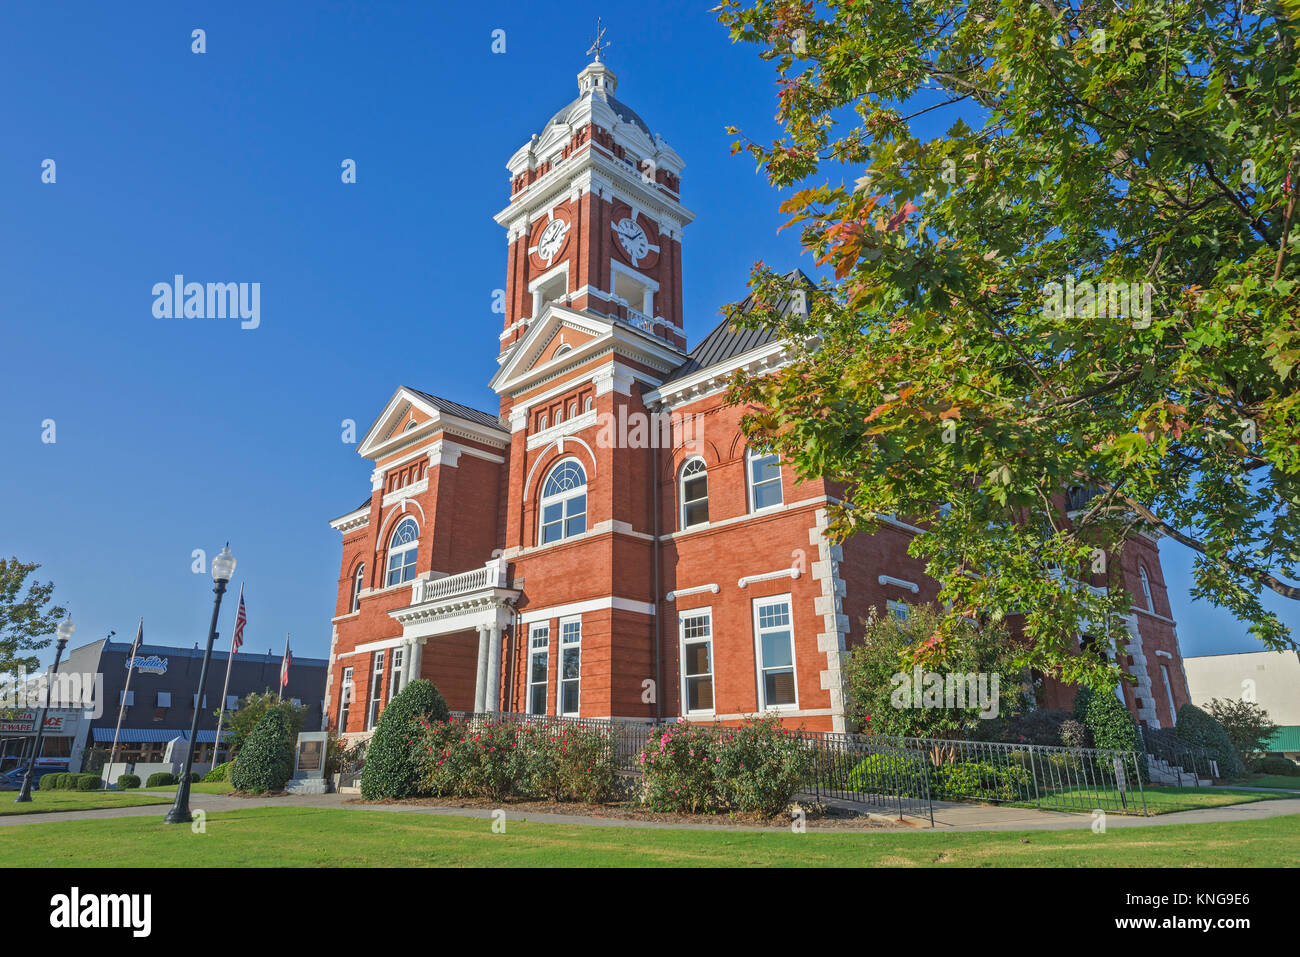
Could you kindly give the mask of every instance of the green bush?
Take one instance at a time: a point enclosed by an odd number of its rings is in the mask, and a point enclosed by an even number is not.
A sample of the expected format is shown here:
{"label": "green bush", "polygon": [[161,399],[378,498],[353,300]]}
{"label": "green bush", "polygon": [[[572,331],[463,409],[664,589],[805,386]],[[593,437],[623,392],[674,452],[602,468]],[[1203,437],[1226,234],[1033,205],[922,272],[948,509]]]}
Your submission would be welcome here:
{"label": "green bush", "polygon": [[1031,779],[1028,769],[1018,764],[999,766],[987,761],[961,761],[940,764],[934,767],[932,778],[932,796],[938,799],[952,800],[957,799],[995,800],[1006,801],[1027,796]]}
{"label": "green bush", "polygon": [[229,780],[229,774],[232,762],[228,761],[217,765],[210,770],[203,778],[203,782],[224,782]]}
{"label": "green bush", "polygon": [[1268,743],[1278,729],[1278,725],[1271,720],[1266,710],[1256,702],[1213,698],[1207,703],[1205,711],[1224,729],[1236,752],[1242,766],[1247,767],[1256,759],[1262,757],[1268,749]]}
{"label": "green bush", "polygon": [[145,784],[145,788],[167,787],[179,784],[175,774],[168,772],[155,772],[150,774]]}
{"label": "green bush", "polygon": [[136,775],[128,773],[120,774],[115,784],[119,790],[134,789],[139,788],[141,784],[141,779]]}
{"label": "green bush", "polygon": [[1179,711],[1173,733],[1183,741],[1206,749],[1218,764],[1219,778],[1233,778],[1246,773],[1228,733],[1218,721],[1205,711],[1188,702]]}
{"label": "green bush", "polygon": [[639,758],[644,777],[642,800],[652,810],[695,813],[717,810],[722,804],[712,766],[721,762],[721,755],[714,752],[720,747],[716,736],[703,728],[685,721],[651,734]]}
{"label": "green bush", "polygon": [[92,791],[101,789],[103,786],[103,782],[99,775],[95,773],[76,774],[76,790],[81,791]]}
{"label": "green bush", "polygon": [[1062,722],[1059,729],[1059,741],[1062,746],[1073,748],[1090,748],[1092,740],[1086,724],[1074,718]]}
{"label": "green bush", "polygon": [[44,774],[37,782],[35,786],[39,790],[53,790],[59,787],[58,779],[61,775],[54,773]]}
{"label": "green bush", "polygon": [[1286,776],[1300,776],[1300,765],[1286,757],[1276,756],[1266,756],[1254,762],[1253,771],[1263,774]]}
{"label": "green bush", "polygon": [[240,791],[259,793],[282,789],[291,777],[294,745],[294,736],[291,720],[282,709],[271,709],[266,712],[246,740],[240,750],[229,775],[231,784]]}
{"label": "green bush", "polygon": [[850,770],[845,779],[847,789],[860,793],[896,793],[900,791],[908,796],[923,796],[925,786],[923,778],[927,773],[925,763],[920,755],[900,751],[896,753],[880,753],[870,754]]}
{"label": "green bush", "polygon": [[725,805],[736,810],[771,816],[785,811],[812,766],[812,755],[801,739],[786,729],[776,717],[745,719],[738,727],[714,733],[721,736],[715,751],[715,761],[712,768],[719,796]]}
{"label": "green bush", "polygon": [[360,782],[361,795],[368,800],[407,798],[416,791],[425,761],[420,752],[419,741],[423,724],[430,721],[445,721],[450,713],[442,695],[428,679],[418,679],[411,682],[389,702],[381,714],[378,725],[367,749]]}

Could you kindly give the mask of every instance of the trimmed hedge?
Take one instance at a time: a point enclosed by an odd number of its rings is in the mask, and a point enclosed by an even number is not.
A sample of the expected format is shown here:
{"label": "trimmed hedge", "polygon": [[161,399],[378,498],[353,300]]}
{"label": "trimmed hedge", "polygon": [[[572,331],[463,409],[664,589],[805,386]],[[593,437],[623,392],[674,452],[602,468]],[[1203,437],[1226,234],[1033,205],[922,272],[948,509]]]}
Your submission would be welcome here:
{"label": "trimmed hedge", "polygon": [[127,773],[119,775],[116,784],[117,788],[121,790],[139,788],[141,785],[141,780],[138,775]]}
{"label": "trimmed hedge", "polygon": [[1286,757],[1276,756],[1267,756],[1255,761],[1253,769],[1258,773],[1283,776],[1300,776],[1300,765]]}
{"label": "trimmed hedge", "polygon": [[439,690],[427,679],[418,679],[411,682],[389,702],[381,714],[377,728],[368,746],[360,782],[361,795],[368,800],[406,798],[415,792],[425,763],[418,742],[425,723],[446,721],[449,717],[449,709]]}
{"label": "trimmed hedge", "polygon": [[76,779],[76,790],[81,791],[89,791],[98,790],[103,787],[103,782],[101,778],[98,774],[90,773],[75,775]]}
{"label": "trimmed hedge", "polygon": [[294,733],[289,719],[282,709],[272,709],[267,712],[254,728],[238,754],[230,773],[230,781],[236,789],[254,793],[281,790],[291,777],[294,745]]}
{"label": "trimmed hedge", "polygon": [[1214,717],[1189,702],[1179,710],[1173,733],[1183,741],[1206,749],[1218,764],[1220,778],[1235,778],[1244,774],[1245,770],[1228,733]]}
{"label": "trimmed hedge", "polygon": [[56,773],[51,773],[43,776],[37,781],[36,786],[39,790],[53,790],[59,788],[59,783],[58,779],[60,775]]}
{"label": "trimmed hedge", "polygon": [[227,761],[212,768],[203,778],[203,782],[224,782],[229,780],[229,773],[233,762]]}
{"label": "trimmed hedge", "polygon": [[147,788],[164,787],[179,784],[176,775],[169,772],[155,772],[149,775],[145,785]]}

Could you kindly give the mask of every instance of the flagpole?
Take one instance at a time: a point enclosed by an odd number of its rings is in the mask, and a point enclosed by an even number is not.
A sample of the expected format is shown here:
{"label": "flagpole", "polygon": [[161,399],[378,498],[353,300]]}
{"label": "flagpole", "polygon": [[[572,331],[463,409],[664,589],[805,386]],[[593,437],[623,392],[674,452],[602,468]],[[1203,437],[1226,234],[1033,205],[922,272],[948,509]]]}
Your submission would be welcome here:
{"label": "flagpole", "polygon": [[279,685],[278,703],[283,701],[283,692],[286,682],[287,675],[285,671],[285,661],[287,658],[289,647],[289,632],[286,633],[285,655],[282,659],[282,672]]}
{"label": "flagpole", "polygon": [[[235,640],[232,632],[232,637],[223,689],[219,707],[219,715],[214,742],[213,769],[217,766],[220,753],[220,743],[224,717],[224,703],[226,698],[235,648]],[[237,609],[242,608],[244,583],[242,581]]]}
{"label": "flagpole", "polygon": [[[111,775],[120,732],[120,728],[124,712],[126,698],[128,693],[132,674],[134,670],[134,658],[138,650],[142,637],[143,619],[141,615],[138,626],[137,635],[130,648],[130,657],[127,664],[127,675],[119,706],[119,711],[113,741],[110,752],[109,771]],[[106,787],[111,786],[114,782],[107,782]]]}

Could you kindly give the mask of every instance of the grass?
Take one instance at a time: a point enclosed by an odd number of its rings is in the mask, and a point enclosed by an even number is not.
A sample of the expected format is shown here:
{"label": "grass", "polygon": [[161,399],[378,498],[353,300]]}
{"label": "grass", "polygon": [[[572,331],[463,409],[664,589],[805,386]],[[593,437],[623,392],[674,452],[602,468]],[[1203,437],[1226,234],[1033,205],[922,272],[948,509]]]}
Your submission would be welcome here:
{"label": "grass", "polygon": [[1294,790],[1300,790],[1300,777],[1296,776],[1272,775],[1253,775],[1248,778],[1231,782],[1241,787],[1255,787],[1280,788]]}
{"label": "grass", "polygon": [[[1185,788],[1161,786],[1147,786],[1144,790],[1147,813],[1153,815],[1290,797],[1295,795],[1219,788]],[[1095,788],[1057,789],[1053,794],[1084,803],[1096,802],[1088,808],[1061,807],[1051,803],[1043,803],[1044,809],[1061,810],[1079,810],[1086,813],[1094,806],[1108,809],[1109,813],[1126,813],[1142,815],[1142,798],[1136,789],[1130,789],[1126,795],[1130,810],[1126,812],[1115,810],[1120,807],[1119,792],[1113,789]],[[1028,807],[1038,806],[1033,802],[1015,802],[1009,806]]]}
{"label": "grass", "polygon": [[0,816],[8,815],[87,810],[118,807],[164,804],[171,802],[171,797],[166,794],[136,791],[98,791],[32,790],[30,803],[15,804],[12,797],[18,792],[0,792]]}
{"label": "grass", "polygon": [[[199,782],[191,784],[190,788],[191,794],[232,794],[235,788],[228,782]],[[148,792],[167,792],[174,795],[177,789],[177,785],[143,789]]]}
{"label": "grass", "polygon": [[251,808],[207,815],[203,833],[150,818],[118,818],[0,827],[0,858],[10,867],[249,866],[329,867],[582,866],[622,867],[815,866],[986,866],[1260,867],[1293,865],[1300,852],[1300,815],[1226,823],[1113,828],[1097,835],[1085,824],[1067,831],[927,833],[813,833],[717,831],[584,826],[510,820],[501,834],[493,833],[490,819],[420,813],[298,808]]}

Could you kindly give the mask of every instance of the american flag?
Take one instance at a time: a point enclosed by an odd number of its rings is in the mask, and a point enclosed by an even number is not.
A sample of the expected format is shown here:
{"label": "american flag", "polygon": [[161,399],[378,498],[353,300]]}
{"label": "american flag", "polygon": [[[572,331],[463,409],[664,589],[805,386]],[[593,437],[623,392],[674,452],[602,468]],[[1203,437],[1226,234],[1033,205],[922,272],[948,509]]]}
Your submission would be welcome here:
{"label": "american flag", "polygon": [[243,633],[247,620],[245,606],[241,586],[241,590],[232,644],[232,651],[237,653],[243,642]]}

